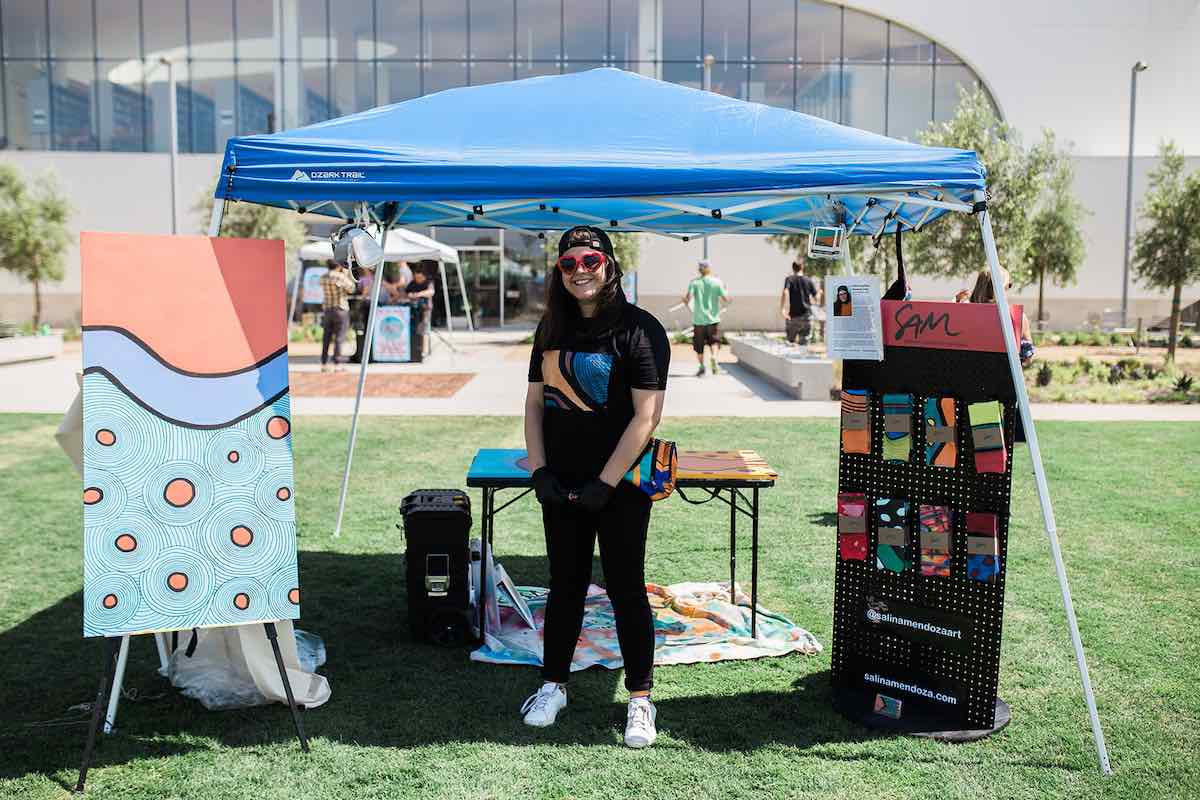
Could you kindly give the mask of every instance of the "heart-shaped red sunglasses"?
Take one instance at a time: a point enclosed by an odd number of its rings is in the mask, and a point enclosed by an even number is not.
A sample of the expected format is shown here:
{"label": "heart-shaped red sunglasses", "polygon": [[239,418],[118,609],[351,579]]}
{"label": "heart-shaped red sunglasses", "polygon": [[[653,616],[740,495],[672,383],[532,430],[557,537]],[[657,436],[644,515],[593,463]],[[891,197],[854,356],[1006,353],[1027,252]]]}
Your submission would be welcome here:
{"label": "heart-shaped red sunglasses", "polygon": [[586,253],[580,256],[568,255],[560,256],[556,263],[559,270],[566,275],[573,274],[578,268],[586,272],[596,272],[607,264],[607,255],[602,252],[595,251]]}

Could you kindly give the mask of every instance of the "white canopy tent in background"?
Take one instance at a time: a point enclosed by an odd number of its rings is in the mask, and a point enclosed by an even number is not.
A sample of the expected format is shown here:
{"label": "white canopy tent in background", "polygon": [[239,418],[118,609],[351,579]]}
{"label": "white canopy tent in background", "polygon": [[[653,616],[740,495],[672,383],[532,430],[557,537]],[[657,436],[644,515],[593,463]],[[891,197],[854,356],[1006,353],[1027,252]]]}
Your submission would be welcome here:
{"label": "white canopy tent in background", "polygon": [[[585,223],[615,231],[656,233],[685,241],[707,234],[808,234],[812,224],[844,225],[848,235],[884,236],[903,230],[918,232],[945,213],[975,215],[994,288],[1000,325],[1100,767],[1106,775],[1111,771],[1059,543],[1057,529],[988,212],[984,168],[973,151],[919,146],[838,125],[806,115],[666,83],[614,69],[597,70],[450,90],[286,132],[230,138],[217,184],[209,236],[219,236],[224,202],[251,202],[380,224],[385,250],[392,225],[505,228],[533,236]],[[335,533],[340,533],[367,364],[361,369]],[[370,315],[373,322],[379,294],[377,281]]]}
{"label": "white canopy tent in background", "polygon": [[[384,262],[437,260],[441,283],[448,330],[452,334],[452,318],[445,264],[454,264],[468,328],[473,329],[468,296],[458,254],[454,248],[423,235],[403,228],[394,228],[388,233],[384,254]],[[298,252],[298,257],[303,261],[325,261],[333,258],[333,245],[330,240],[308,242]],[[294,283],[288,317],[289,321],[293,319],[301,288],[303,273],[301,272]]]}

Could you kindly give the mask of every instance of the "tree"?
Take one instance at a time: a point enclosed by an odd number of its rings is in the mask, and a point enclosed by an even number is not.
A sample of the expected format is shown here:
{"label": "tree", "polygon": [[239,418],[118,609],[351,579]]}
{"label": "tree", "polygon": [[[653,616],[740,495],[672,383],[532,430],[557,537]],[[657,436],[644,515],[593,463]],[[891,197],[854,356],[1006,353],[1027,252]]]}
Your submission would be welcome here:
{"label": "tree", "polygon": [[[1068,154],[1056,148],[1053,135],[1044,130],[1042,140],[1028,149],[1024,148],[1016,131],[998,117],[983,90],[977,86],[972,92],[960,91],[959,105],[953,118],[931,126],[918,137],[926,145],[974,150],[987,171],[988,210],[1001,263],[1008,271],[1017,285],[1028,285],[1033,279],[1028,257],[1034,229],[1032,209],[1037,208],[1051,176],[1062,170]],[[912,270],[940,277],[965,277],[979,270],[984,261],[982,239],[976,218],[961,214],[946,214],[927,234],[912,236]]]}
{"label": "tree", "polygon": [[[879,275],[884,283],[896,272],[894,245],[890,237],[881,239],[879,246],[875,247],[870,236],[854,235],[850,237],[850,253],[851,261],[855,273]],[[814,280],[823,279],[828,275],[843,272],[841,259],[805,258],[805,274]],[[804,234],[780,234],[767,237],[769,241],[785,252],[795,254],[803,254],[807,252],[808,236]]]}
{"label": "tree", "polygon": [[1087,211],[1072,193],[1073,173],[1072,163],[1068,158],[1056,159],[1053,170],[1047,180],[1046,189],[1032,218],[1032,226],[1037,235],[1031,242],[1026,258],[1031,276],[1038,284],[1037,321],[1044,321],[1044,288],[1047,277],[1057,286],[1064,286],[1074,282],[1085,253],[1085,246],[1079,226]]}
{"label": "tree", "polygon": [[52,172],[46,172],[31,189],[12,165],[0,164],[0,266],[32,284],[34,299],[33,326],[40,327],[42,314],[41,287],[43,283],[61,281],[64,274],[64,256],[71,239],[67,224],[73,210]]}
{"label": "tree", "polygon": [[[296,212],[271,206],[242,202],[230,202],[226,207],[221,226],[221,236],[240,238],[281,239],[285,246],[285,263],[289,272],[295,263],[296,255],[307,239],[307,227]],[[212,209],[213,197],[207,194],[198,200],[193,209],[198,227],[203,232],[207,231]]]}
{"label": "tree", "polygon": [[[1052,242],[1056,251],[1075,253],[1075,243],[1082,243],[1078,225],[1082,210],[1065,189],[1070,187],[1071,167],[1067,152],[1058,148],[1052,133],[1044,132],[1041,140],[1029,149],[1023,147],[1016,132],[998,117],[982,88],[969,92],[960,89],[959,103],[954,118],[931,126],[919,136],[925,145],[975,150],[987,171],[987,183],[990,194],[988,208],[1001,261],[1019,285],[1028,285],[1035,276],[1030,259],[1034,252],[1031,244],[1036,226],[1032,208],[1047,212],[1050,225],[1039,244],[1046,244],[1049,237],[1066,240]],[[906,271],[942,277],[966,277],[983,267],[983,247],[976,218],[951,212],[938,220],[933,228],[905,237]],[[896,273],[894,245],[887,236],[876,249],[865,235],[851,238],[851,259],[855,270],[878,274],[886,285]],[[785,250],[803,250],[808,243],[805,235],[771,236],[771,241]],[[841,269],[837,263],[808,261],[810,270],[819,275]],[[1046,267],[1047,274],[1062,281],[1072,280],[1078,261],[1074,259],[1067,274]]]}
{"label": "tree", "polygon": [[1148,287],[1173,291],[1169,328],[1167,361],[1174,361],[1178,334],[1182,287],[1200,279],[1200,170],[1185,176],[1185,157],[1171,141],[1160,145],[1160,164],[1150,173],[1148,189],[1139,208],[1139,216],[1145,224],[1135,236],[1132,268],[1135,274]]}

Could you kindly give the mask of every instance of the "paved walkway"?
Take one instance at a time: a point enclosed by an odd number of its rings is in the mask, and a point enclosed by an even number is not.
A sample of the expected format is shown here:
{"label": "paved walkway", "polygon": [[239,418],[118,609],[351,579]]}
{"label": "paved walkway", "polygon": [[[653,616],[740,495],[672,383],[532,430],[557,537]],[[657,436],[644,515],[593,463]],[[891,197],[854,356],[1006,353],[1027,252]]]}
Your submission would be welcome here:
{"label": "paved walkway", "polygon": [[[474,375],[453,398],[363,398],[363,413],[375,415],[522,415],[526,384],[525,377],[529,356],[528,329],[454,334],[455,352],[439,341],[431,357],[421,364],[375,364],[368,374],[379,373],[469,373]],[[726,356],[722,375],[695,377],[695,360],[689,348],[676,346],[673,353],[665,416],[780,417],[836,418],[840,412],[837,402],[811,402],[794,400]],[[76,394],[76,374],[82,368],[78,343],[70,343],[62,358],[0,367],[0,413],[27,412],[63,413]],[[1036,420],[1123,421],[1200,421],[1200,405],[1136,404],[1034,404],[1033,411]],[[294,414],[346,415],[353,410],[353,397],[293,397]],[[319,371],[317,344],[303,343],[291,347],[291,368],[295,371]]]}

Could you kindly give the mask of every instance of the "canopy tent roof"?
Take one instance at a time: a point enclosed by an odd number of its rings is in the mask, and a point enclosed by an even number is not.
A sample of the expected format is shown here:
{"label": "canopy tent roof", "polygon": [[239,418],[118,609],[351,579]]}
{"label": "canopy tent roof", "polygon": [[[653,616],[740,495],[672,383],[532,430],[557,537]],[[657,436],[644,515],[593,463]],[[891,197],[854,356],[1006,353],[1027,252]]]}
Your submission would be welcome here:
{"label": "canopy tent roof", "polygon": [[806,233],[810,224],[844,222],[854,233],[875,234],[920,227],[948,210],[971,210],[973,191],[984,189],[984,168],[972,151],[921,146],[846,127],[803,114],[666,83],[621,70],[607,68],[578,73],[454,89],[289,131],[229,139],[215,196],[351,218],[362,201],[377,220],[394,215],[396,225],[502,227],[533,232],[589,223],[621,231],[653,231],[682,237],[705,233]]}
{"label": "canopy tent roof", "polygon": [[[456,264],[459,262],[458,253],[454,248],[423,235],[409,230],[395,228],[390,231],[385,243],[384,262],[430,260]],[[329,240],[308,242],[299,251],[300,259],[324,261],[333,257],[333,246]]]}

